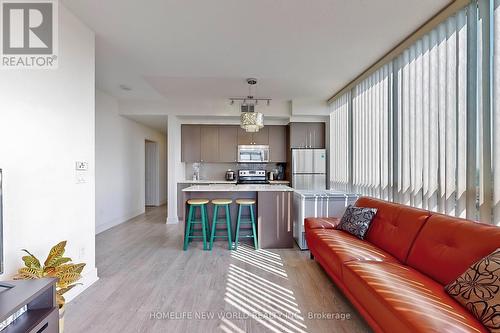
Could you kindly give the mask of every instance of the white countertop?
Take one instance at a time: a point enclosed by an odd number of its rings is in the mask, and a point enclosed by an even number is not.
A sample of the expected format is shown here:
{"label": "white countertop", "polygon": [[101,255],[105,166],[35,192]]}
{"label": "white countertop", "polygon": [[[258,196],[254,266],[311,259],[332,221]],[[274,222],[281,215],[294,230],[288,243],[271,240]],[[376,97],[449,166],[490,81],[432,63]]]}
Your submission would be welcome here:
{"label": "white countertop", "polygon": [[180,181],[177,183],[186,184],[236,184],[236,181],[217,180],[183,180],[185,181]]}
{"label": "white countertop", "polygon": [[184,192],[267,192],[292,192],[295,190],[289,186],[281,185],[267,185],[247,184],[243,185],[227,184],[215,184],[211,185],[197,185],[191,186],[182,190]]}
{"label": "white countertop", "polygon": [[[216,180],[185,180],[177,182],[180,184],[235,184],[238,182],[236,181]],[[273,180],[268,182],[270,183],[268,184],[277,185],[286,185],[290,184],[290,182],[285,180]]]}

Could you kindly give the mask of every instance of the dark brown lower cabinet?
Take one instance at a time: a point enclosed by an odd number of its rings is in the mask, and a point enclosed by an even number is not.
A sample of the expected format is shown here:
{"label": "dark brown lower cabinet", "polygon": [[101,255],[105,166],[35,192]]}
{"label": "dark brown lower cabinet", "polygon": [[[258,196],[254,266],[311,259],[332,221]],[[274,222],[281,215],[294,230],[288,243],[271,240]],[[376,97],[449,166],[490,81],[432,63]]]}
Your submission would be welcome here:
{"label": "dark brown lower cabinet", "polygon": [[293,236],[293,224],[292,196],[293,192],[286,192],[278,191],[274,192],[266,191],[258,192],[258,206],[257,211],[259,231],[260,248],[292,248],[294,243]]}

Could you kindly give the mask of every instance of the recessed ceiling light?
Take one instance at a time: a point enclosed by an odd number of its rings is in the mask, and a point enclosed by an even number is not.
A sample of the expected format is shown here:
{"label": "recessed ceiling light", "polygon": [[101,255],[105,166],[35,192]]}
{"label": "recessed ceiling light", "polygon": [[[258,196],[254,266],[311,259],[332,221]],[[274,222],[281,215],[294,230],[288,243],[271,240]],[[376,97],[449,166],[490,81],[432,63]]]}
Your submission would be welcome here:
{"label": "recessed ceiling light", "polygon": [[124,84],[120,84],[119,86],[121,90],[126,91],[131,91],[132,89],[132,88]]}

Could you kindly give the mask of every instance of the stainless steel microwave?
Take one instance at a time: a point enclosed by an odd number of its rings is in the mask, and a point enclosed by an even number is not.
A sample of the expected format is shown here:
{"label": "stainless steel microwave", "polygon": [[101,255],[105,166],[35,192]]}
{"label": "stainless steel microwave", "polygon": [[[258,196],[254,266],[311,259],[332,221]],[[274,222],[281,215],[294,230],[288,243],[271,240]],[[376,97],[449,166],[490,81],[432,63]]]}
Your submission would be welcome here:
{"label": "stainless steel microwave", "polygon": [[265,163],[269,162],[269,145],[238,145],[238,163]]}

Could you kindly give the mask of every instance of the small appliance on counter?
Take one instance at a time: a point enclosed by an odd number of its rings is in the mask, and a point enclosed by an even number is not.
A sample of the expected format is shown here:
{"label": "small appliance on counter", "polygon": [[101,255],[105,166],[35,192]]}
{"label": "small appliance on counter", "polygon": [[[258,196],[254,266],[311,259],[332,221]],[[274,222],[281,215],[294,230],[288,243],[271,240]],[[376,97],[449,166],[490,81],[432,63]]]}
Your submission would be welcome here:
{"label": "small appliance on counter", "polygon": [[225,174],[225,180],[228,181],[235,181],[236,179],[236,175],[235,171],[234,171],[230,169],[228,169]]}
{"label": "small appliance on counter", "polygon": [[238,179],[237,183],[240,184],[268,184],[269,182],[266,178],[266,171],[264,170],[239,170],[238,173]]}
{"label": "small appliance on counter", "polygon": [[307,190],[296,190],[294,194],[293,203],[293,235],[298,245],[301,250],[307,250],[308,248],[305,238],[304,219],[310,217],[342,217],[348,205],[354,204],[354,202],[360,197],[356,194],[353,194],[330,190],[309,191]]}
{"label": "small appliance on counter", "polygon": [[269,181],[273,181],[284,180],[283,177],[280,176],[280,170],[277,168],[267,172],[267,176]]}

